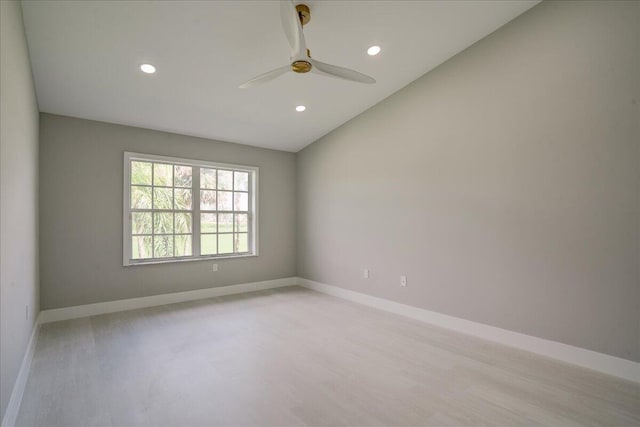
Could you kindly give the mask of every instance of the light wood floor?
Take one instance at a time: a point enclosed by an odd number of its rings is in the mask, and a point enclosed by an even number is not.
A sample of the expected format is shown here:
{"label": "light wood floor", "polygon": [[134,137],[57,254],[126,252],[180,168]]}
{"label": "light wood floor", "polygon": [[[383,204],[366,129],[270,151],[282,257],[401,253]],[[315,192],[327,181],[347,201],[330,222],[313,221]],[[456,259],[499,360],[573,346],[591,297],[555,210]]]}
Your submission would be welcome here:
{"label": "light wood floor", "polygon": [[43,325],[18,420],[17,426],[292,426],[551,425],[558,426],[589,425],[613,426],[640,425],[640,385],[449,331],[297,287],[293,287],[112,314]]}

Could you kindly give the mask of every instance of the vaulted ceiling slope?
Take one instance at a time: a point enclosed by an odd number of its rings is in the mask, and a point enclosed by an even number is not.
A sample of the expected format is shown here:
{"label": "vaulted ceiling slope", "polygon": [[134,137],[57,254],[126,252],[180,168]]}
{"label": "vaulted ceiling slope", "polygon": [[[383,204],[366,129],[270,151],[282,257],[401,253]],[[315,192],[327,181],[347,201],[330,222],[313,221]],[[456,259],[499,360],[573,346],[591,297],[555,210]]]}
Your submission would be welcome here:
{"label": "vaulted ceiling slope", "polygon": [[[278,1],[23,1],[23,12],[40,111],[114,123],[123,124],[295,152],[301,149],[414,80],[535,5],[539,1],[326,1],[308,0],[312,19],[303,29],[313,57],[322,61],[354,69],[374,77],[378,82],[373,85],[354,83],[318,75],[289,73],[260,87],[239,89],[240,84],[260,73],[286,64],[289,59],[289,48],[281,27]],[[141,73],[139,66],[144,63],[154,64],[158,71],[152,75]],[[378,56],[368,56],[366,50],[373,44],[383,48]],[[294,108],[304,104],[307,110],[299,114]]]}

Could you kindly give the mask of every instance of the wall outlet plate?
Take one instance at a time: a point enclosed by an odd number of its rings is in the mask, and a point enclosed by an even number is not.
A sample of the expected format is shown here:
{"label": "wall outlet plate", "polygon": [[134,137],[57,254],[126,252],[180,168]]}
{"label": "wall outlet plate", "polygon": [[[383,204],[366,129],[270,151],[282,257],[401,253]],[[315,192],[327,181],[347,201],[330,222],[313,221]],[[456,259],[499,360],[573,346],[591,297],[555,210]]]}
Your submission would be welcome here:
{"label": "wall outlet plate", "polygon": [[407,277],[403,275],[401,276],[400,277],[400,285],[404,287],[408,286],[407,285]]}
{"label": "wall outlet plate", "polygon": [[218,266],[217,264],[213,264],[212,266],[212,270],[213,272],[217,272],[218,270]]}
{"label": "wall outlet plate", "polygon": [[370,275],[369,273],[369,269],[364,269],[363,272],[363,278],[368,279]]}

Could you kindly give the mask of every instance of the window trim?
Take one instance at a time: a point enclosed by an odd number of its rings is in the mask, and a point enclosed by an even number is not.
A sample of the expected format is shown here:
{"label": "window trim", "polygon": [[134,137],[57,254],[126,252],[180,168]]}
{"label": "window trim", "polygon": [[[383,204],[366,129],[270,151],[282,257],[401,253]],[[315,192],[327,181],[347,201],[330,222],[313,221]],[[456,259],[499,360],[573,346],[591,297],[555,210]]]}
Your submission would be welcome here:
{"label": "window trim", "polygon": [[[124,151],[123,172],[123,267],[196,261],[255,257],[259,255],[259,230],[258,226],[259,208],[258,202],[259,176],[259,167],[250,166],[164,156]],[[131,259],[132,253],[132,240],[130,215],[131,211],[131,162],[136,160],[154,162],[154,161],[194,167],[209,167],[219,169],[227,169],[249,173],[249,205],[250,227],[248,247],[248,253],[236,254],[203,255],[186,257],[154,258],[135,260]],[[195,228],[196,216],[200,214],[200,209],[196,210],[194,205],[192,211],[193,216],[192,229],[192,241],[199,246],[200,232],[199,226],[197,237]],[[196,180],[195,177],[192,184],[193,200],[199,198],[200,188],[195,186],[199,179],[199,174]]]}

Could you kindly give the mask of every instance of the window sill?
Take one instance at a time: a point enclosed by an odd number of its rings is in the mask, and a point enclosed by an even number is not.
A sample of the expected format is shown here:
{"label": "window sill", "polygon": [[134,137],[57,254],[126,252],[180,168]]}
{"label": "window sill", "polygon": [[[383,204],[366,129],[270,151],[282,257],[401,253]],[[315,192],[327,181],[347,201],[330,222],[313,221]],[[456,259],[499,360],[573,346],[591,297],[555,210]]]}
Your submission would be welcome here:
{"label": "window sill", "polygon": [[233,259],[244,258],[257,257],[257,254],[240,254],[238,255],[232,255],[210,256],[195,257],[189,258],[177,258],[157,259],[146,261],[134,261],[124,262],[123,265],[125,267],[131,267],[151,265],[160,264],[177,263],[199,261],[205,261],[220,260]]}

